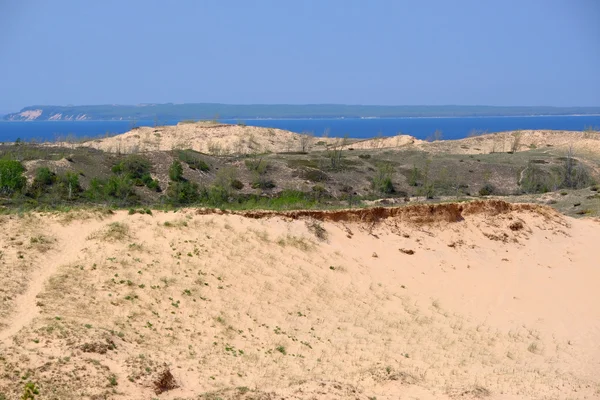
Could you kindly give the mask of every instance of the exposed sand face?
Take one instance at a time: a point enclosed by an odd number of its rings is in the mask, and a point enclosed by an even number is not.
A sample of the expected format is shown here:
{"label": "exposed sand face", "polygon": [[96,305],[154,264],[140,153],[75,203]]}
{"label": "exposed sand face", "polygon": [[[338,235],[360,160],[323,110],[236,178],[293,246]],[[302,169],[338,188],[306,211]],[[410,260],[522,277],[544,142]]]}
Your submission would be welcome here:
{"label": "exposed sand face", "polygon": [[[65,214],[2,217],[0,276],[0,392],[12,399],[21,393],[25,376],[40,385],[40,398],[194,399],[207,392],[218,392],[209,398],[271,399],[336,398],[383,399],[410,398],[600,398],[600,319],[599,262],[595,249],[600,240],[600,222],[592,220],[572,220],[545,208],[499,202],[364,210],[357,212],[318,212],[217,214],[191,209],[175,213],[154,212],[154,216],[84,211]],[[166,363],[179,387],[155,395],[153,383]]]}

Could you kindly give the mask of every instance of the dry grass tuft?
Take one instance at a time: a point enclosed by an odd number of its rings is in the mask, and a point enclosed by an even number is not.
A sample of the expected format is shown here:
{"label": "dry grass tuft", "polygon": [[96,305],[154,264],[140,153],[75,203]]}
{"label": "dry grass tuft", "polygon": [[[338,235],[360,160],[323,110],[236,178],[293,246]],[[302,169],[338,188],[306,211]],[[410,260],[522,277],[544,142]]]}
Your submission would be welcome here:
{"label": "dry grass tuft", "polygon": [[473,398],[480,399],[485,398],[491,396],[491,391],[483,386],[478,385],[474,385],[473,387],[466,390],[464,389],[453,389],[447,390],[447,394],[452,398],[460,398],[475,399]]}
{"label": "dry grass tuft", "polygon": [[184,219],[176,219],[178,220],[168,221],[164,222],[163,226],[170,228],[181,228],[186,227],[188,226],[188,222]]}
{"label": "dry grass tuft", "polygon": [[156,378],[153,382],[154,391],[157,395],[162,393],[166,391],[174,389],[178,387],[174,377],[171,372],[169,368],[165,366],[163,370],[160,371]]}
{"label": "dry grass tuft", "polygon": [[518,231],[523,229],[524,227],[523,223],[520,221],[515,221],[509,225],[509,228],[513,231]]}
{"label": "dry grass tuft", "polygon": [[326,241],[328,238],[328,233],[326,229],[325,229],[320,221],[316,220],[310,220],[305,222],[306,226],[310,232],[314,234],[319,240]]}
{"label": "dry grass tuft", "polygon": [[52,248],[52,243],[56,241],[44,235],[35,235],[37,236],[32,236],[30,239],[30,247],[33,248],[42,253],[46,252]]}
{"label": "dry grass tuft", "polygon": [[123,223],[119,222],[113,222],[108,224],[104,229],[94,232],[88,236],[87,240],[94,240],[92,239],[111,241],[120,241],[131,237],[130,233],[129,226]]}
{"label": "dry grass tuft", "polygon": [[311,250],[315,247],[314,243],[304,237],[291,235],[288,235],[284,237],[280,237],[277,242],[280,246],[284,247],[289,246],[295,247],[303,251],[307,251]]}

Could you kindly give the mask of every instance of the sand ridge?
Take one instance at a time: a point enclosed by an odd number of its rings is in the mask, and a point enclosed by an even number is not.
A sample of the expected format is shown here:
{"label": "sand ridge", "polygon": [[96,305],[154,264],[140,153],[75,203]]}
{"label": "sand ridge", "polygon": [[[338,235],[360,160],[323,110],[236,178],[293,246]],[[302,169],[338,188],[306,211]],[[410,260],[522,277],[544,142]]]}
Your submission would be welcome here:
{"label": "sand ridge", "polygon": [[[573,220],[543,206],[486,201],[481,202],[333,211],[232,212],[198,209],[128,215],[126,211],[109,212],[104,210],[2,217],[1,294],[10,300],[1,322],[0,392],[11,398],[21,392],[24,376],[40,385],[40,398],[183,399],[291,399],[324,398],[394,399],[400,397],[430,399],[477,398],[597,398],[600,394],[598,342],[600,329],[597,256],[591,250],[600,240],[600,226],[596,220]],[[165,365],[172,373],[178,386],[157,395],[155,381]],[[21,294],[11,283],[16,268],[24,274]],[[29,310],[34,298],[36,311]]]}
{"label": "sand ridge", "polygon": [[[180,123],[173,126],[139,127],[123,134],[105,138],[86,141],[74,145],[94,148],[113,153],[132,153],[154,151],[167,151],[175,149],[189,149],[213,155],[244,154],[254,154],[268,152],[296,152],[337,148],[360,150],[395,149],[410,149],[426,151],[431,153],[476,154],[516,151],[525,151],[537,148],[553,148],[566,149],[571,146],[574,151],[600,154],[600,133],[591,131],[529,130],[509,131],[483,134],[456,140],[423,141],[402,133],[391,137],[378,136],[367,139],[349,139],[330,137],[311,137],[307,139],[304,135],[280,129],[204,122]],[[53,143],[52,146],[71,146],[66,143]]]}

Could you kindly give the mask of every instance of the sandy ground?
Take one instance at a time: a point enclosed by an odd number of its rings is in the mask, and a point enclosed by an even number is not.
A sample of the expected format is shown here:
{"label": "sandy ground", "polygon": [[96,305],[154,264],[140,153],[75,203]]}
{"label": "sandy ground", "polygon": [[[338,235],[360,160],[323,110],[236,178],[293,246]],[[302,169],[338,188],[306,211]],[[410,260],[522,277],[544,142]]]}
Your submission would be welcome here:
{"label": "sandy ground", "polygon": [[[460,398],[521,399],[600,399],[600,290],[600,265],[596,248],[600,240],[600,221],[588,219],[574,220],[543,207],[493,201],[357,211],[225,214],[192,209],[146,215],[92,210],[53,214],[0,216],[0,397],[19,398],[27,381],[36,382],[42,399],[449,399]],[[168,374],[159,379],[167,368],[178,387],[171,388]]]}

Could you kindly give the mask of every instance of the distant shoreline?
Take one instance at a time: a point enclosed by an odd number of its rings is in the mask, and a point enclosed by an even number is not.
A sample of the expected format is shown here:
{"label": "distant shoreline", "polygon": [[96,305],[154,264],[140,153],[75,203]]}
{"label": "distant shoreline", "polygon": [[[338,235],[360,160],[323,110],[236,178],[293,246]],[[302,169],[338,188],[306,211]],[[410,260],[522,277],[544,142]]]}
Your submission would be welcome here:
{"label": "distant shoreline", "polygon": [[[407,116],[397,117],[307,117],[289,118],[277,117],[269,118],[265,117],[247,118],[225,118],[219,119],[216,121],[236,121],[240,122],[255,121],[268,121],[272,120],[291,121],[318,120],[391,120],[414,119],[448,119],[493,118],[526,118],[549,117],[599,117],[600,114],[532,114],[530,115],[503,115],[447,116],[417,116],[411,117]],[[151,119],[92,119],[70,120],[63,119],[57,120],[44,119],[24,120],[4,120],[0,119],[0,122],[5,122],[9,123],[18,122],[77,122],[127,122],[154,121]],[[180,122],[187,120],[205,121],[206,119],[185,118],[183,119],[172,119]],[[234,122],[223,122],[228,123],[236,124]]]}
{"label": "distant shoreline", "polygon": [[558,116],[600,115],[600,106],[590,107],[510,106],[474,106],[452,105],[426,106],[422,105],[408,106],[356,105],[332,104],[306,104],[302,105],[278,104],[249,104],[191,103],[179,104],[167,103],[165,104],[128,105],[88,105],[72,106],[34,105],[26,107],[17,112],[4,115],[3,120],[96,120],[100,121],[117,120],[148,120],[167,121],[192,119],[213,120],[311,119],[384,119],[407,118],[462,118],[495,117]]}

